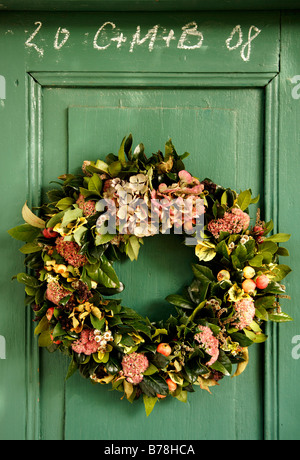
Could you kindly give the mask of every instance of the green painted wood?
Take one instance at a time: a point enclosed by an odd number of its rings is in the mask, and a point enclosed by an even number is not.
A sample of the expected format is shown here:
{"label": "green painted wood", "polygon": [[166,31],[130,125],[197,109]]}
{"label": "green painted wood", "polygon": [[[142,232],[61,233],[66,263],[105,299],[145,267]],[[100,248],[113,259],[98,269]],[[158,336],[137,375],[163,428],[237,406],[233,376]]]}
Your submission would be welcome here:
{"label": "green painted wood", "polygon": [[279,191],[278,195],[279,199],[278,225],[281,229],[288,225],[292,234],[292,238],[286,245],[290,252],[289,262],[293,270],[293,274],[289,279],[287,285],[288,293],[292,296],[292,300],[283,300],[283,308],[292,312],[294,322],[289,324],[284,328],[279,329],[278,343],[279,353],[278,357],[279,381],[278,411],[279,427],[279,440],[299,440],[299,426],[300,400],[298,386],[300,375],[299,347],[300,323],[300,317],[298,302],[300,292],[297,272],[300,266],[299,216],[298,204],[299,188],[298,181],[300,168],[299,151],[299,120],[300,114],[299,83],[300,65],[298,52],[300,44],[299,35],[300,19],[299,15],[284,14],[282,18],[282,64],[280,78],[280,100],[279,123],[280,136],[279,141],[279,170],[278,183]]}
{"label": "green painted wood", "polygon": [[110,0],[109,3],[104,0],[53,0],[49,3],[42,0],[2,0],[0,10],[22,10],[71,11],[185,11],[189,10],[193,11],[206,10],[260,10],[295,9],[299,8],[299,4],[297,0],[274,0],[271,2],[268,0],[227,0],[224,4],[224,0],[175,0],[137,0],[128,0],[125,2],[122,0]]}
{"label": "green painted wood", "polygon": [[[34,205],[40,200],[40,185],[44,194],[53,178],[77,165],[77,160],[104,155],[107,149],[118,149],[120,139],[130,130],[153,150],[160,148],[169,135],[179,148],[194,153],[186,164],[200,176],[210,176],[224,185],[243,188],[251,184],[254,193],[262,192],[266,214],[275,216],[278,231],[293,231],[291,265],[297,269],[297,232],[298,222],[296,195],[299,164],[297,145],[298,108],[297,89],[292,77],[298,76],[299,13],[283,14],[282,29],[279,12],[188,12],[156,13],[154,7],[151,13],[94,13],[0,12],[0,37],[1,73],[5,78],[6,99],[0,100],[1,159],[3,165],[1,179],[6,201],[1,220],[2,279],[8,278],[1,291],[0,332],[6,343],[6,359],[0,359],[0,439],[247,439],[290,439],[299,437],[297,426],[300,409],[295,391],[299,378],[297,343],[299,318],[294,314],[298,288],[295,276],[287,284],[293,303],[284,302],[284,307],[295,319],[295,323],[282,326],[278,332],[269,328],[271,339],[265,348],[251,348],[251,361],[246,373],[235,380],[227,380],[210,395],[200,390],[188,404],[170,401],[164,406],[162,402],[149,419],[145,419],[143,404],[131,405],[103,387],[94,387],[77,375],[67,382],[63,381],[68,363],[65,357],[38,351],[32,332],[31,314],[23,308],[23,289],[8,279],[22,269],[22,255],[17,254],[18,243],[11,240],[5,231],[20,222],[20,211],[26,197]],[[187,276],[184,263],[176,265],[171,236],[167,243],[158,238],[147,241],[139,262],[118,267],[129,287],[133,278],[146,292],[142,298],[126,289],[124,300],[142,312],[160,314],[160,310],[153,311],[152,301],[166,313],[167,304],[158,302]],[[140,44],[133,39],[141,25],[140,40],[156,25],[160,25],[151,51],[149,45],[153,33]],[[183,36],[185,25],[194,21],[197,25],[196,34]],[[247,45],[251,25],[262,31]],[[167,254],[159,271],[156,259],[163,249]],[[231,33],[238,24],[242,29],[242,42],[238,47],[239,28],[229,42]],[[126,8],[141,8],[142,2],[126,2]],[[175,416],[183,421],[182,427],[170,425]],[[179,257],[186,261],[188,255],[182,247]],[[158,8],[167,8],[168,2],[156,2]],[[113,145],[107,144],[108,134],[115,140]],[[100,27],[107,21],[117,25],[113,26]],[[10,1],[10,8],[19,6]],[[127,41],[120,41],[121,32]],[[31,2],[32,9],[39,4]],[[81,3],[72,2],[74,8]]]}
{"label": "green painted wood", "polygon": [[[176,125],[173,139],[178,148],[195,153],[188,164],[200,176],[204,174],[215,178],[218,182],[243,188],[250,181],[256,194],[261,190],[263,175],[257,175],[257,171],[262,171],[263,89],[218,89],[167,89],[167,79],[163,89],[97,88],[83,89],[47,87],[43,92],[44,118],[44,184],[64,171],[69,164],[69,171],[74,171],[85,158],[95,158],[95,151],[102,159],[107,152],[118,149],[120,139],[130,128],[138,143],[142,138],[150,152],[164,145],[166,132],[169,136]],[[62,380],[65,372],[61,358],[53,360],[49,353],[42,353],[41,400],[42,408],[42,433],[45,440],[59,435],[57,427],[49,423],[49,414],[53,413],[52,404],[65,414],[64,439],[214,439],[215,415],[219,412],[220,439],[239,439],[247,437],[260,440],[263,436],[263,389],[259,375],[262,363],[262,349],[252,348],[249,372],[238,380],[225,382],[210,395],[200,390],[187,404],[160,404],[150,418],[146,420],[142,402],[132,405],[120,399],[121,395],[109,392],[105,387],[94,387],[77,375],[72,377],[65,385],[65,399],[61,393],[63,385],[59,389],[59,398],[54,401],[49,395],[52,387],[59,388],[59,372]],[[180,250],[182,262],[178,265],[178,254],[173,252],[172,239],[165,243],[163,237],[147,241],[138,262],[122,264],[117,270],[127,287],[122,297],[126,305],[131,306],[154,319],[169,314],[171,309],[163,299],[173,289],[179,290],[184,280],[188,281],[187,264],[192,256],[185,247]],[[164,428],[175,412],[180,419],[185,420],[185,427],[173,426],[166,432]],[[100,413],[114,422],[107,424],[101,422]],[[163,260],[157,266],[157,255],[166,250]],[[67,154],[56,156],[57,161],[53,163],[53,154],[56,150]],[[130,287],[134,279],[138,288],[133,293]],[[107,132],[116,140],[112,147]],[[251,402],[244,398],[245,391],[251,395]],[[245,175],[244,160],[250,165]],[[77,410],[81,414],[80,419],[75,422]],[[193,132],[193,136],[184,136],[188,130]],[[252,419],[259,421],[253,426]],[[126,423],[129,417],[132,424]],[[227,423],[228,417],[233,423]]]}
{"label": "green painted wood", "polygon": [[[20,42],[26,53],[26,70],[30,72],[40,70],[50,72],[72,71],[79,72],[113,72],[117,74],[124,72],[201,73],[273,73],[279,70],[279,12],[269,12],[267,16],[260,13],[225,12],[219,17],[214,12],[156,13],[148,13],[144,15],[137,13],[86,13],[83,17],[82,13],[54,13],[34,12],[21,17],[26,33]],[[15,33],[12,19],[5,32]],[[13,13],[7,13],[8,17],[14,18]],[[73,57],[80,55],[80,61]]]}
{"label": "green painted wood", "polygon": [[[264,196],[264,213],[266,221],[273,220],[274,224],[274,232],[278,233],[278,216],[279,208],[278,185],[279,163],[279,148],[278,144],[279,140],[278,117],[279,79],[277,75],[266,88],[266,112],[265,121],[266,125],[265,134]],[[279,427],[278,408],[278,387],[279,377],[278,358],[279,354],[278,339],[278,325],[274,323],[266,324],[266,333],[269,337],[269,341],[265,342],[265,362],[264,383],[265,387],[264,408],[264,440],[277,440]]]}

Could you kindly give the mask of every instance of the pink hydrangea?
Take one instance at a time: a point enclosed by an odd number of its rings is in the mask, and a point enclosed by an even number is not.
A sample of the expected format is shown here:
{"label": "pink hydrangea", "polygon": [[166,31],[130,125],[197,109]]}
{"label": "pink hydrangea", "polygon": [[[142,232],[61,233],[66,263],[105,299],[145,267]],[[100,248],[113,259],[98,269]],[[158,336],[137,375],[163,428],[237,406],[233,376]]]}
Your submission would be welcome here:
{"label": "pink hydrangea", "polygon": [[233,323],[237,328],[241,330],[250,325],[252,322],[254,318],[255,314],[255,306],[254,302],[251,297],[250,299],[242,299],[235,303],[234,307],[237,313],[238,313],[238,317],[239,321],[235,323]]}
{"label": "pink hydrangea", "polygon": [[95,339],[94,331],[90,329],[83,329],[80,335],[80,339],[79,339],[72,343],[72,348],[76,353],[80,354],[82,353],[86,355],[90,355],[97,352],[99,347],[99,344]]}
{"label": "pink hydrangea", "polygon": [[197,333],[194,337],[195,340],[199,342],[204,349],[206,353],[210,355],[211,359],[205,364],[209,366],[211,365],[218,359],[219,353],[219,343],[218,339],[214,336],[212,331],[209,327],[205,326],[198,326],[199,333]]}
{"label": "pink hydrangea", "polygon": [[75,242],[68,241],[64,241],[64,237],[60,237],[56,239],[56,249],[59,254],[71,265],[74,267],[78,268],[84,265],[88,262],[86,256],[79,253],[80,249],[80,246]]}
{"label": "pink hydrangea", "polygon": [[208,230],[212,233],[215,238],[219,237],[221,232],[227,232],[231,234],[235,233],[239,233],[243,230],[245,230],[249,227],[250,221],[250,217],[248,214],[237,208],[233,208],[230,212],[225,212],[224,217],[219,219],[213,220],[208,223]]}
{"label": "pink hydrangea", "polygon": [[76,202],[76,203],[81,210],[82,208],[84,216],[87,217],[93,216],[96,212],[95,206],[95,202],[91,200],[88,200],[86,203],[84,196],[81,194],[80,194],[78,199]]}
{"label": "pink hydrangea", "polygon": [[140,354],[135,352],[124,356],[121,364],[123,369],[122,373],[126,378],[129,383],[136,384],[140,383],[143,379],[142,373],[148,368],[149,362],[147,358],[144,354]]}
{"label": "pink hydrangea", "polygon": [[46,298],[50,301],[56,305],[59,305],[59,303],[62,299],[68,295],[72,294],[71,293],[70,291],[66,290],[55,280],[48,282],[46,293]]}

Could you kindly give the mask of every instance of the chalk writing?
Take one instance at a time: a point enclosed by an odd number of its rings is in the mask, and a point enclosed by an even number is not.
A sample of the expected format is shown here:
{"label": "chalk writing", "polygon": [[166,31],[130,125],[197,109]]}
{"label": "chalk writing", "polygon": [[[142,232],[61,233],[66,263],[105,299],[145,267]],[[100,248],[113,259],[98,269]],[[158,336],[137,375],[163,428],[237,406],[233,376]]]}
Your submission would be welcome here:
{"label": "chalk writing", "polygon": [[[253,24],[249,29],[248,34],[248,38],[247,42],[243,44],[243,37],[241,25],[237,25],[232,31],[230,35],[225,42],[228,50],[231,51],[237,49],[241,46],[240,54],[242,59],[246,62],[250,60],[251,50],[251,43],[260,33],[262,31],[255,26]],[[233,39],[236,34],[238,34],[238,39],[236,45],[230,45]],[[251,33],[254,31],[254,34]]]}
{"label": "chalk writing", "polygon": [[[58,50],[62,48],[69,38],[70,37],[70,33],[67,29],[59,27],[55,36],[54,44],[54,48]],[[60,34],[64,34],[64,36],[59,44],[59,38]]]}
{"label": "chalk writing", "polygon": [[[115,23],[110,21],[106,21],[98,28],[93,37],[93,49],[102,52],[112,47],[118,49],[127,45],[127,49],[131,54],[137,49],[144,45],[150,53],[156,48],[161,48],[163,43],[166,48],[175,47],[180,50],[191,51],[200,49],[205,39],[204,35],[195,21],[192,21],[184,25],[179,32],[175,33],[174,29],[168,29],[159,25],[155,25],[151,28],[143,32],[138,24],[132,36],[125,36]],[[249,28],[247,41],[243,41],[243,32],[240,25],[236,25],[232,30],[229,36],[225,41],[227,49],[231,51],[239,49],[242,60],[246,62],[250,60],[252,43],[255,38],[260,34],[261,30],[253,25]],[[38,42],[38,36],[43,26],[42,22],[38,21],[33,24],[37,26],[35,30],[25,42],[26,46],[32,48],[43,58],[44,53],[44,49]],[[59,27],[56,32],[54,39],[53,48],[60,51],[70,39],[71,33],[68,29]],[[41,38],[40,41],[45,41],[45,38]],[[83,43],[87,44],[86,38]],[[207,48],[207,41],[205,47]]]}
{"label": "chalk writing", "polygon": [[[203,35],[198,29],[196,22],[192,22],[182,27],[183,32],[179,40],[177,48],[179,49],[192,50],[200,48],[202,44],[203,40]],[[193,45],[189,44],[186,44],[187,38],[190,36],[194,36],[198,37],[198,41],[197,43]]]}
{"label": "chalk writing", "polygon": [[42,26],[42,23],[38,21],[34,24],[38,26],[36,29],[25,43],[25,45],[29,47],[33,47],[38,53],[41,56],[45,55],[44,54],[44,50],[41,48],[40,48],[34,43],[32,41],[36,36],[39,32]]}
{"label": "chalk writing", "polygon": [[137,43],[137,45],[141,45],[150,38],[148,48],[150,52],[153,50],[155,41],[156,41],[158,29],[159,28],[158,24],[151,29],[148,32],[145,37],[141,39],[140,35],[141,31],[140,26],[137,26],[137,30],[133,37],[132,42],[131,40],[130,52],[133,52],[134,47]]}

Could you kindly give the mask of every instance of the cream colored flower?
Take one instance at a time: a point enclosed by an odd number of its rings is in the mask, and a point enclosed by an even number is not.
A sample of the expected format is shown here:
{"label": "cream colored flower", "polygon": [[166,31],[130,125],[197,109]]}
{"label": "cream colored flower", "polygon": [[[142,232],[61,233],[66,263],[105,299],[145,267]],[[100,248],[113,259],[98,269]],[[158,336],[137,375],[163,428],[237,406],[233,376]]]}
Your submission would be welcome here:
{"label": "cream colored flower", "polygon": [[213,259],[215,257],[216,253],[215,249],[215,245],[209,242],[205,241],[201,241],[196,245],[195,249],[195,253],[197,257],[198,257],[200,261],[209,261]]}

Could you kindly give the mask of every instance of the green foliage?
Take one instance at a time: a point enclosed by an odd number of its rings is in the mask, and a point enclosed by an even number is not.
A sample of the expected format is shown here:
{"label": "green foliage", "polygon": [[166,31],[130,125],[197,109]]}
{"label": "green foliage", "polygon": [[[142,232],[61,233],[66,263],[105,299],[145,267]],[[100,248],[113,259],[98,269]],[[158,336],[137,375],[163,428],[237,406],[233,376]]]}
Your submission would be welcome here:
{"label": "green foliage", "polygon": [[[246,348],[256,343],[263,343],[267,338],[264,332],[264,323],[270,321],[281,323],[292,321],[291,317],[281,310],[280,299],[288,297],[282,282],[291,271],[288,265],[281,263],[280,257],[289,255],[288,249],[278,245],[288,241],[291,235],[284,233],[271,234],[274,222],[263,222],[257,217],[256,226],[242,225],[235,218],[234,225],[224,225],[236,211],[247,221],[249,207],[258,202],[259,197],[252,198],[252,191],[248,189],[239,193],[229,188],[224,188],[207,179],[203,180],[197,196],[202,198],[205,206],[203,238],[192,248],[195,252],[195,261],[190,268],[194,276],[189,285],[165,298],[176,310],[176,315],[157,322],[152,322],[118,300],[110,297],[121,292],[124,288],[113,266],[115,261],[127,256],[132,262],[137,260],[143,239],[134,234],[109,233],[99,230],[98,221],[106,211],[100,199],[104,198],[114,179],[128,183],[133,176],[139,175],[147,180],[147,198],[154,192],[179,184],[188,188],[201,183],[186,172],[183,161],[189,153],[178,154],[171,140],[166,141],[164,152],[159,151],[147,157],[142,142],[133,150],[133,141],[130,135],[123,138],[118,153],[107,155],[106,160],[86,161],[84,167],[85,175],[65,174],[59,178],[58,186],[48,192],[48,201],[40,207],[41,217],[36,228],[27,222],[8,231],[12,237],[26,243],[19,249],[25,256],[26,271],[14,276],[25,288],[25,304],[33,307],[37,323],[35,330],[40,346],[45,347],[51,352],[60,351],[71,358],[66,378],[70,378],[77,370],[94,383],[111,384],[114,390],[123,392],[130,403],[142,395],[147,416],[151,413],[158,400],[171,395],[184,403],[196,384],[206,390],[226,376],[232,375],[234,366],[238,364],[237,376],[247,365]],[[135,383],[125,372],[123,362],[125,357],[143,361],[143,368]],[[246,267],[253,269],[251,277],[255,284],[254,291],[247,292],[244,284]],[[268,285],[261,290],[255,283],[260,274],[268,277]],[[95,349],[84,349],[82,338],[88,332],[88,339]],[[212,233],[210,225],[212,221],[217,226],[221,220],[220,232]],[[63,252],[58,249],[57,238],[63,239],[66,246]],[[164,355],[156,348],[163,343],[170,347]],[[25,215],[38,220],[28,209]],[[139,295],[143,296],[143,287],[139,286]],[[187,184],[191,178],[193,185]],[[49,232],[43,230],[43,224]]]}

